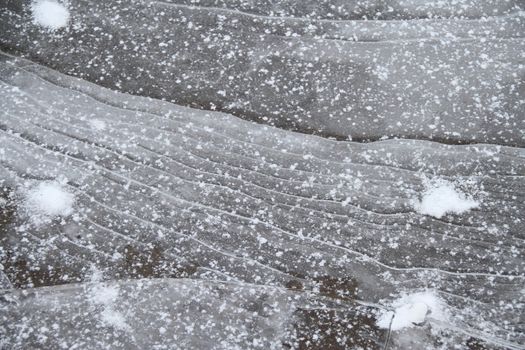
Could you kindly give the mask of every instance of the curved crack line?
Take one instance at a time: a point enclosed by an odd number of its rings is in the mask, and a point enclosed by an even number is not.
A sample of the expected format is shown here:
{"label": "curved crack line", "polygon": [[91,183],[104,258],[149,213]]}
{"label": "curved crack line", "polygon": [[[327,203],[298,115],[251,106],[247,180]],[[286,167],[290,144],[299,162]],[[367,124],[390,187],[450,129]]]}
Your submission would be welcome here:
{"label": "curved crack line", "polygon": [[[209,128],[201,128],[190,122],[190,126],[208,133],[214,134],[221,138],[241,143],[247,143],[259,148],[263,148],[281,157],[282,153],[264,145],[234,138],[229,135],[227,136],[214,131],[209,130]],[[395,169],[398,171],[408,171],[426,174],[432,174],[423,172],[405,169],[384,164],[353,163],[338,162],[331,160],[323,159],[313,155],[308,154],[320,161],[326,163],[336,163],[340,165],[352,165],[380,167],[385,167]],[[73,90],[93,100],[106,106],[129,112],[137,112],[136,110],[131,110],[107,104],[96,99],[90,95],[78,91],[72,88],[68,89],[62,86],[53,83],[32,72],[26,71],[28,73],[53,86],[69,91]],[[179,136],[179,134],[199,142],[200,140],[186,134],[174,132],[170,129],[160,129],[148,125],[140,124],[135,125],[121,121],[118,124],[131,125],[138,127],[144,127]],[[149,112],[141,111],[137,111],[141,113],[149,114],[156,118],[182,124],[182,128],[187,126],[180,121],[167,118]],[[232,155],[256,161],[260,161],[259,159],[253,158],[246,155],[229,151]],[[304,155],[291,152],[286,152],[287,155],[291,155],[298,158],[303,159]],[[297,171],[310,174],[318,175],[320,174],[303,169],[298,169]],[[284,180],[290,181],[289,179],[278,177],[271,174],[262,173],[258,173]],[[333,174],[326,174],[324,175],[334,177],[339,180],[345,180]],[[383,182],[388,183],[388,180],[374,179],[375,182]],[[289,171],[289,169],[282,167],[278,165],[280,170]],[[262,163],[271,165],[276,164],[262,161]],[[188,150],[187,151],[197,157],[201,157]],[[14,86],[7,83],[1,79],[0,80],[10,86]],[[24,91],[27,97],[31,97],[28,93]],[[227,142],[224,146],[230,146]],[[111,120],[112,124],[115,121]],[[53,109],[53,107],[46,107]],[[35,102],[39,103],[36,99]]]}
{"label": "curved crack line", "polygon": [[[62,135],[82,142],[88,145],[103,149],[113,153],[120,157],[125,157],[135,164],[159,171],[165,173],[189,183],[199,184],[199,182],[192,181],[167,172],[143,161],[139,163],[135,159],[130,158],[131,154],[125,153],[121,153],[105,145],[89,141],[85,139],[74,136],[65,132],[44,126],[38,123],[28,122],[31,124],[45,130],[57,133]],[[321,202],[326,202],[336,204],[342,203],[339,201],[294,195],[286,192],[281,192],[268,188],[259,185],[251,182],[244,181],[263,190],[273,192],[279,195],[295,198],[301,201],[307,201],[311,200]],[[224,175],[209,172],[192,167],[172,157],[159,153],[139,144],[136,146],[143,148],[149,152],[171,160],[190,169],[199,173],[205,173],[215,177],[228,178]],[[352,204],[348,204],[349,206],[354,208],[358,211],[362,211],[368,213],[372,213],[376,215],[389,216],[397,216],[409,212],[387,213],[383,213],[370,210]],[[234,192],[237,192],[251,198],[261,200],[242,191],[233,189],[227,186],[204,181],[200,181],[212,186],[216,186],[227,189]],[[449,225],[462,227],[465,225],[458,225],[446,222]],[[287,182],[293,183],[294,181],[287,180]],[[368,195],[371,197],[381,199],[381,198]],[[306,209],[311,209],[310,207],[304,207]],[[332,212],[326,212],[328,214],[333,214]],[[50,117],[48,118],[56,120],[55,118]],[[263,174],[256,172],[258,174],[263,175]],[[210,160],[202,159],[208,161]]]}
{"label": "curved crack line", "polygon": [[[342,250],[354,255],[361,257],[364,261],[372,263],[382,267],[386,269],[401,272],[431,272],[453,276],[467,276],[493,278],[493,277],[508,278],[525,278],[525,276],[519,275],[512,275],[493,273],[469,272],[456,272],[444,270],[437,268],[418,267],[404,268],[398,268],[390,266],[375,259],[363,253],[360,253],[345,247],[314,238],[305,236],[300,237],[292,233],[279,228],[272,224],[265,222],[260,222],[265,226],[272,228],[286,235],[315,242],[322,246],[326,246],[338,250]],[[179,198],[164,192],[133,179],[128,178],[112,171],[108,169],[102,168],[105,171],[130,182],[133,182],[140,186],[143,186],[152,190],[156,189],[158,193],[177,202],[182,202],[189,203],[191,208],[193,206],[200,207],[213,211],[222,213],[227,216],[236,217],[242,221],[251,221],[251,219],[235,213],[231,213],[223,210],[192,202]],[[71,156],[54,151],[51,152],[60,154],[65,157],[74,159],[78,161],[78,159]],[[28,142],[40,148],[43,147],[28,140]],[[101,167],[95,164],[96,167],[101,168]]]}
{"label": "curved crack line", "polygon": [[[362,252],[361,254],[363,254]],[[357,251],[356,250],[356,252],[357,252]]]}
{"label": "curved crack line", "polygon": [[[114,151],[114,150],[103,145],[101,146],[94,142],[84,140],[68,134],[63,132],[52,129],[46,128],[39,124],[36,125],[45,129],[60,133],[66,136],[79,140],[88,144],[103,148],[119,155],[123,155],[121,153]],[[226,179],[226,177],[222,175],[213,173],[209,173],[205,171],[194,168],[184,163],[179,162],[172,157],[169,157],[162,154],[154,151],[150,149],[139,144],[138,146],[142,147],[148,151],[166,158],[172,159],[174,161],[195,171],[209,174],[213,176],[217,176],[222,177]],[[264,190],[274,192],[279,195],[289,196],[305,200],[324,201],[338,203],[337,201],[325,200],[326,199],[311,198],[300,196],[298,196],[284,192],[280,192],[270,189],[263,187],[261,187]],[[223,185],[205,182],[213,186],[217,186],[228,189],[228,190],[241,193],[247,196],[256,200],[262,200],[267,203],[270,204],[267,200],[258,197],[254,197],[242,191],[238,191],[231,188]],[[312,211],[324,213],[337,216],[341,214],[329,212],[320,211],[316,209],[309,207],[305,207],[299,206],[299,208]],[[174,175],[156,167],[152,167],[151,164],[145,163],[143,162],[139,165],[144,165],[150,168],[156,169],[173,177]],[[456,226],[462,228],[466,225],[458,225],[453,223],[442,221],[449,226]],[[379,225],[372,223],[366,222],[356,219],[353,220],[357,221],[362,222],[368,225]],[[186,182],[195,183],[195,182],[176,176],[177,178],[181,179]],[[56,122],[63,123],[63,122],[54,118],[50,117],[50,119],[57,120]],[[424,230],[428,230],[430,229],[417,225],[416,225]],[[475,240],[475,242],[480,242],[484,244],[488,242]],[[287,204],[282,203],[283,206],[292,206]],[[370,212],[366,210],[359,207],[355,207],[365,211]],[[260,187],[259,185],[252,183],[251,184],[255,186]],[[450,236],[455,239],[457,237]],[[132,158],[131,161],[135,162]],[[71,125],[70,123],[65,125]],[[475,228],[481,228],[480,226]],[[155,142],[157,141],[151,140]],[[440,234],[440,232],[436,232]]]}
{"label": "curved crack line", "polygon": [[[283,203],[281,205],[292,208],[298,208],[302,209],[306,211],[323,213],[327,215],[334,216],[341,216],[346,218],[350,218],[355,221],[360,222],[367,225],[378,226],[386,226],[383,224],[379,224],[368,222],[363,221],[355,218],[347,217],[335,213],[329,212],[320,211],[311,207],[293,206]],[[160,171],[169,175],[173,177],[174,175],[156,167],[152,167],[151,164],[145,163],[136,164],[143,166]],[[311,198],[296,196],[291,194],[279,192],[265,188],[263,189],[274,192],[280,195],[290,196],[295,197],[302,199],[310,200]],[[218,186],[226,189],[233,192],[239,192],[223,185],[206,182],[203,182],[214,186]],[[255,200],[261,200],[271,205],[273,203],[270,203],[266,200],[251,196],[241,191],[241,193]],[[467,239],[462,239],[465,240],[475,242],[483,244],[487,244],[491,242]],[[465,228],[465,225],[462,226],[447,222],[443,222],[450,226],[457,226],[461,228]],[[35,125],[51,131],[57,132],[56,130],[47,128],[39,124],[35,124]],[[90,145],[94,145],[100,147],[96,143],[88,142],[79,138],[78,140],[88,143]],[[434,232],[427,228],[422,226],[417,225],[415,226],[430,232]],[[190,180],[185,179],[175,176],[183,181],[198,184]],[[325,201],[337,203],[339,202],[334,201],[319,199],[313,199],[316,201]],[[198,172],[208,173],[207,172],[193,168],[188,166],[188,167]],[[65,133],[57,131],[60,133],[67,136],[77,139],[77,138]],[[357,207],[355,207],[368,213],[370,212],[365,209]],[[104,146],[103,148],[110,151],[115,153],[116,152]],[[207,174],[223,177],[222,175],[211,173]],[[460,240],[460,238],[454,236],[450,236],[450,238]],[[435,233],[439,234],[443,236],[447,235],[437,231]],[[187,166],[185,163],[181,163],[175,160],[180,165]],[[118,156],[123,154],[117,152]],[[387,214],[379,213],[382,215],[391,215]],[[131,159],[131,161],[136,162]],[[153,152],[157,154],[159,153]],[[162,156],[162,154],[158,154]]]}
{"label": "curved crack line", "polygon": [[[88,144],[103,148],[119,155],[123,155],[127,157],[132,161],[136,163],[133,159],[129,158],[129,155],[123,154],[105,146],[100,144],[76,137],[67,133],[53,129],[50,129],[39,124],[35,124],[38,126],[54,132],[58,132],[64,135],[78,140]],[[337,203],[341,203],[337,201],[326,199],[312,198],[294,195],[286,192],[280,192],[267,188],[266,188],[254,183],[250,182],[248,183],[266,190],[274,192],[280,195],[288,196],[306,200],[323,201]],[[184,166],[186,166],[196,171],[207,173],[213,176],[226,177],[220,174],[213,173],[209,173],[205,171],[194,168],[186,164],[176,160],[173,157],[169,157],[163,154],[159,153],[139,144],[138,146],[143,148],[148,151],[163,157],[169,158]],[[375,213],[379,215],[396,215],[399,213],[392,213],[394,214],[375,212],[350,204],[350,206],[362,211]],[[464,227],[469,225],[461,225],[439,219],[436,219],[445,223],[450,226]],[[52,119],[65,124],[70,125],[55,118],[47,117],[48,119]],[[202,159],[207,162],[211,161],[206,159],[194,154],[193,155]],[[151,167],[150,164],[149,164],[143,162],[139,164]],[[229,187],[221,185],[209,183],[209,184],[229,188]],[[254,172],[259,175],[266,176],[266,175],[258,172]],[[247,194],[241,191],[246,196],[254,198],[254,197]],[[370,195],[367,195],[376,198],[381,199],[381,198]],[[288,182],[295,182],[292,180],[285,180]],[[304,207],[312,210],[316,210],[309,207]],[[253,171],[249,169],[245,169],[251,172]],[[154,140],[148,140],[149,141],[157,142]],[[213,161],[212,161],[214,164],[219,164]],[[182,180],[189,181],[186,178]],[[322,184],[322,186],[331,186]],[[244,170],[244,167],[239,169]],[[329,212],[327,213],[334,214]]]}
{"label": "curved crack line", "polygon": [[[174,121],[174,119],[165,117],[151,112],[139,109],[130,109],[112,104],[100,99],[80,90],[82,87],[77,88],[73,87],[65,87],[42,77],[38,73],[24,69],[23,67],[16,67],[44,82],[70,92],[74,91],[85,97],[103,105],[124,111],[144,113],[160,119]],[[395,169],[397,171],[404,171],[419,174],[424,174],[433,176],[434,174],[430,172],[426,172],[421,169],[417,170],[399,167],[394,167],[385,164],[363,163],[353,163],[365,166],[378,166]],[[259,144],[250,141],[234,138],[230,135],[226,136],[211,130],[210,132],[239,142],[251,144],[255,146],[267,149],[272,152],[279,153],[267,145]],[[312,137],[322,142],[340,145],[342,143],[315,135],[301,134],[301,136]],[[309,154],[314,158],[322,162],[335,163],[347,165],[348,163],[331,160],[325,160],[315,155]],[[346,142],[343,144],[349,147],[363,148],[363,144]],[[472,147],[472,145],[455,145],[453,152],[466,148]],[[407,139],[407,141],[415,141],[419,144],[426,143],[434,143],[431,141],[424,141]],[[292,155],[302,158],[305,155],[291,152],[286,153]],[[437,143],[439,147],[451,149],[451,146]],[[36,66],[37,68],[53,72],[53,71],[42,66]],[[282,133],[286,133],[286,130],[275,128],[275,130]],[[431,146],[419,145],[425,148],[430,149],[436,148]],[[511,155],[497,153],[502,156],[509,157],[515,157]],[[178,107],[193,111],[191,108],[172,105]],[[232,117],[230,114],[221,113],[227,117]],[[517,175],[509,175],[503,174],[500,176],[519,176]],[[497,147],[502,148],[506,146],[497,145]],[[385,141],[377,141],[378,144]],[[75,79],[65,76],[71,80]],[[520,156],[518,159],[523,160]]]}
{"label": "curved crack line", "polygon": [[187,235],[171,230],[165,226],[161,225],[149,220],[143,219],[127,212],[112,208],[105,204],[99,201],[90,195],[76,187],[67,184],[76,190],[76,192],[80,192],[94,202],[108,210],[116,212],[123,215],[128,216],[135,219],[148,226],[152,226],[166,230],[166,228],[168,232],[174,233],[180,237],[192,240],[201,245],[222,255],[235,259],[245,260],[251,262],[264,268],[269,269],[279,274],[283,274],[287,276],[294,277],[280,270],[274,268],[268,265],[265,265],[258,261],[231,253],[222,251],[194,237]]}
{"label": "curved crack line", "polygon": [[[318,19],[302,17],[286,16],[278,16],[257,14],[236,9],[232,9],[227,7],[204,6],[181,4],[158,0],[143,4],[150,4],[176,8],[182,8],[190,10],[215,12],[225,13],[248,17],[257,19],[261,19],[265,21],[279,21],[284,23],[287,21],[303,23],[320,23],[337,24],[360,23],[368,23],[372,21],[380,23],[388,22],[399,23],[406,22],[407,18],[401,19],[378,20],[348,19],[335,20],[333,19]],[[479,22],[483,22],[483,17],[479,18],[466,18],[447,17],[447,20],[460,23]],[[425,24],[441,21],[443,19],[435,19],[419,18],[414,18],[408,19],[413,22],[421,22]],[[501,18],[509,17],[511,18],[515,15],[512,13],[499,16],[490,16],[488,20],[496,21]]]}

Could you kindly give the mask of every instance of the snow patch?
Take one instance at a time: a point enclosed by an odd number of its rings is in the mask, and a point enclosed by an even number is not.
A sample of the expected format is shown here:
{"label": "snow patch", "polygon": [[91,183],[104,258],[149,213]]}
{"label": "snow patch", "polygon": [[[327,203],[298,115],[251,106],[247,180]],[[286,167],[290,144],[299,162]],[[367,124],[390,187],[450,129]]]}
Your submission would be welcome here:
{"label": "snow patch", "polygon": [[480,203],[468,197],[463,193],[455,189],[455,188],[451,183],[441,182],[428,188],[424,193],[420,202],[415,203],[414,207],[417,212],[425,215],[429,215],[440,218],[447,213],[461,214],[474,208],[478,207]]}
{"label": "snow patch", "polygon": [[70,15],[69,11],[64,5],[52,0],[38,0],[32,4],[31,8],[32,12],[33,20],[36,24],[51,30],[56,30],[61,28],[66,27],[69,21]]}
{"label": "snow patch", "polygon": [[376,322],[377,326],[384,329],[388,329],[391,325],[391,330],[399,330],[416,326],[422,324],[429,318],[441,321],[446,321],[448,317],[444,303],[437,295],[429,291],[410,294],[406,294],[395,300],[391,305],[394,311],[385,311],[380,314]]}
{"label": "snow patch", "polygon": [[61,184],[57,182],[42,182],[37,185],[28,191],[25,198],[24,207],[27,213],[34,222],[46,222],[58,216],[69,216],[73,211],[74,199],[74,195],[65,190]]}

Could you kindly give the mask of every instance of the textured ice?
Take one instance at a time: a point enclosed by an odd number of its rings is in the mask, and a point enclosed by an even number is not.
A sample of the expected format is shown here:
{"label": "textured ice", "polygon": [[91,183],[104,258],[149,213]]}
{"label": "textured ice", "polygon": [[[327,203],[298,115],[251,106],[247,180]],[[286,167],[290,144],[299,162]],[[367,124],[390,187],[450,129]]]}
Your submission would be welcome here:
{"label": "textured ice", "polygon": [[[525,170],[524,7],[522,1],[451,0],[439,1],[230,0],[108,1],[70,0],[62,3],[70,11],[66,30],[49,30],[34,23],[31,0],[0,3],[0,348],[18,349],[523,349],[525,345],[525,257]],[[32,204],[38,215],[28,215],[28,199]],[[33,226],[40,214],[47,220]]]}
{"label": "textured ice", "polygon": [[36,31],[24,9],[25,1],[8,1],[7,9],[0,11],[0,42],[3,47],[20,52],[63,72],[121,91],[158,98],[198,108],[229,112],[239,117],[290,129],[343,139],[376,140],[386,136],[435,140],[451,143],[468,143],[477,142],[524,146],[525,112],[524,63],[522,54],[525,50],[525,3],[521,0],[401,1],[267,0],[254,2],[241,0],[201,1],[174,0],[160,1],[74,0],[69,5],[73,27],[58,37],[44,31]]}
{"label": "textured ice", "polygon": [[[495,145],[448,145],[418,140],[388,140],[366,144],[331,140],[243,121],[231,115],[186,108],[158,100],[121,94],[56,72],[34,63],[4,55],[1,64],[0,137],[1,187],[7,210],[2,210],[2,270],[15,288],[28,288],[29,294],[13,288],[3,292],[0,332],[8,345],[17,348],[39,347],[58,348],[60,343],[90,348],[229,348],[328,348],[382,348],[389,332],[375,325],[381,310],[396,310],[396,295],[416,293],[427,288],[433,289],[451,315],[445,321],[428,316],[422,324],[392,332],[388,347],[406,349],[436,342],[467,349],[470,343],[491,348],[520,348],[525,340],[523,329],[524,238],[523,231],[525,158],[522,149]],[[62,181],[64,188],[75,197],[74,214],[45,225],[21,230],[25,223],[16,190],[27,181]],[[448,179],[463,186],[465,193],[484,196],[478,207],[464,215],[446,215],[439,219],[416,212],[412,201],[428,189],[429,178]],[[94,302],[93,285],[109,288],[118,284],[118,293],[105,293],[109,302]],[[106,122],[105,131],[91,127],[94,119]],[[28,327],[26,337],[17,337],[20,327]],[[42,327],[50,328],[56,322],[59,329],[43,333]],[[79,338],[73,329],[82,329],[86,337]],[[143,282],[123,281],[132,278],[149,278]],[[172,290],[185,290],[182,298]]]}

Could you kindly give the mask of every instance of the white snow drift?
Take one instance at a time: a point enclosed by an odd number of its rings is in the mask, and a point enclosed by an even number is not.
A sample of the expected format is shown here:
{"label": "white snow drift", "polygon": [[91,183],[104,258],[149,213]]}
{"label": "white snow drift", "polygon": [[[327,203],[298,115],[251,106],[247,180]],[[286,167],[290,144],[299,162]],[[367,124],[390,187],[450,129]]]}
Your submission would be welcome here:
{"label": "white snow drift", "polygon": [[57,182],[42,182],[37,185],[28,191],[25,198],[24,206],[28,214],[34,222],[44,222],[58,216],[69,216],[73,211],[74,195],[65,190],[61,184]]}
{"label": "white snow drift", "polygon": [[405,294],[391,304],[395,311],[385,311],[380,314],[376,322],[377,326],[384,329],[388,329],[391,325],[391,330],[400,330],[404,328],[414,327],[423,323],[430,317],[436,320],[443,321],[447,320],[447,315],[444,303],[432,292],[427,291],[411,294]]}
{"label": "white snow drift", "polygon": [[56,30],[61,28],[66,27],[69,21],[70,15],[69,11],[64,5],[52,0],[38,0],[32,4],[31,8],[32,12],[33,20],[36,24],[51,30]]}
{"label": "white snow drift", "polygon": [[440,218],[447,213],[461,214],[479,206],[479,202],[467,197],[464,193],[459,192],[453,185],[449,183],[442,182],[430,187],[424,192],[421,201],[415,204],[415,210],[420,213],[425,215],[429,215]]}

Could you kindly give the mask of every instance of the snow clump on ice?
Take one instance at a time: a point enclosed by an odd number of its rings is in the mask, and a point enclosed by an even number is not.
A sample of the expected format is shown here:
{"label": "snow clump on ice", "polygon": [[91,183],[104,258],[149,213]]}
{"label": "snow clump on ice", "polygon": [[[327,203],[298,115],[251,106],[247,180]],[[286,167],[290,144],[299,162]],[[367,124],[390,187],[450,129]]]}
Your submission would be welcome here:
{"label": "snow clump on ice", "polygon": [[66,27],[69,21],[70,15],[69,11],[64,5],[52,0],[38,0],[32,4],[31,8],[32,12],[33,20],[36,24],[51,30],[56,30],[61,28]]}
{"label": "snow clump on ice", "polygon": [[34,222],[46,222],[58,216],[67,216],[73,213],[74,195],[63,188],[61,184],[57,182],[42,182],[29,190],[26,195],[24,206],[28,215],[32,218]]}
{"label": "snow clump on ice", "polygon": [[394,311],[385,311],[380,314],[376,322],[377,326],[384,329],[390,328],[395,331],[416,326],[424,323],[429,318],[441,321],[446,321],[447,315],[444,303],[433,293],[429,291],[403,295],[391,304]]}
{"label": "snow clump on ice", "polygon": [[422,214],[440,218],[447,213],[461,214],[479,206],[479,202],[467,197],[464,193],[459,192],[451,183],[442,182],[430,187],[424,192],[421,201],[415,203],[415,210]]}

